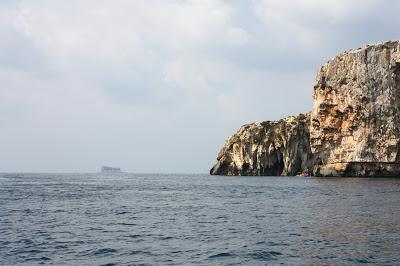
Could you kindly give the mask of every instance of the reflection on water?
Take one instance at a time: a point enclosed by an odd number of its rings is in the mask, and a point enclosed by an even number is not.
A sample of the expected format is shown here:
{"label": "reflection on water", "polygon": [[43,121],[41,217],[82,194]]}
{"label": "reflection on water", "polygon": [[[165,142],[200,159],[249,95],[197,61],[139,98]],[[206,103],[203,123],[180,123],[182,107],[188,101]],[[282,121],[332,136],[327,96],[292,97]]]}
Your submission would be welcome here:
{"label": "reflection on water", "polygon": [[237,264],[250,265],[268,264],[337,265],[371,264],[394,265],[399,264],[398,248],[400,244],[400,179],[342,179],[290,177],[213,177],[205,175],[72,174],[1,174],[0,179],[0,265],[23,264],[118,265],[146,264],[177,265],[185,264],[202,265],[216,264],[223,265]]}

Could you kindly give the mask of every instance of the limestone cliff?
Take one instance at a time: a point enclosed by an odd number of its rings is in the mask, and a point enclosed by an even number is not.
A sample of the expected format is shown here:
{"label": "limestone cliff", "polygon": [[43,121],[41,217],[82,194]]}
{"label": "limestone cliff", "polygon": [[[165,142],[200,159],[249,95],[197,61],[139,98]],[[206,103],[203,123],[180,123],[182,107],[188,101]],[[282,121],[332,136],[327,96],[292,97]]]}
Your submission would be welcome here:
{"label": "limestone cliff", "polygon": [[242,126],[235,134],[227,139],[217,158],[218,161],[210,171],[211,174],[218,175],[268,175],[272,176],[287,175],[294,175],[299,171],[312,168],[312,159],[309,139],[310,113],[290,117],[276,121],[269,121],[250,124]]}
{"label": "limestone cliff", "polygon": [[311,114],[301,115],[284,119],[274,122],[264,122],[242,126],[237,133],[228,139],[218,156],[218,163],[210,170],[211,174],[228,175],[293,175],[298,171],[312,168],[313,175],[320,176],[400,176],[400,41],[389,41],[341,53],[329,61],[319,69],[313,93],[313,108]]}
{"label": "limestone cliff", "polygon": [[321,67],[317,75],[317,80],[313,93],[314,102],[311,117],[311,148],[316,160],[313,174],[321,176],[390,176],[400,174],[399,156],[400,138],[400,41],[390,41],[383,43],[368,46],[340,54]]}

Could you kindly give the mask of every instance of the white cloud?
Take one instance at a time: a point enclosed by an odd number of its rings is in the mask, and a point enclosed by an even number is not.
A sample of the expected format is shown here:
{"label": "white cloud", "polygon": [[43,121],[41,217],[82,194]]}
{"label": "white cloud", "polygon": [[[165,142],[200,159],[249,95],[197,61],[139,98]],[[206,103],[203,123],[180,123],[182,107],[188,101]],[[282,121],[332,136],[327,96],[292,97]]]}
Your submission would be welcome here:
{"label": "white cloud", "polygon": [[204,74],[205,74],[203,69],[201,69],[199,65],[192,64],[191,60],[186,61],[184,57],[180,57],[175,60],[167,64],[165,67],[164,77],[165,81],[174,83],[179,87],[185,90],[188,90],[194,93],[199,93],[203,91],[207,90],[207,79]]}
{"label": "white cloud", "polygon": [[249,35],[245,30],[235,25],[232,20],[233,8],[222,1],[214,0],[164,1],[159,0],[151,1],[140,0],[136,1],[121,0],[116,4],[111,4],[107,1],[97,1],[93,0],[65,2],[46,1],[42,0],[37,2],[25,1],[21,2],[18,15],[15,19],[15,25],[18,31],[22,32],[39,49],[43,51],[57,62],[54,67],[64,74],[74,78],[89,79],[88,82],[103,83],[106,76],[110,78],[135,79],[141,84],[146,83],[145,79],[149,76],[154,80],[173,82],[184,89],[198,91],[206,89],[207,81],[199,70],[194,54],[208,53],[207,49],[215,45],[226,46],[242,46],[248,41]]}
{"label": "white cloud", "polygon": [[243,29],[239,27],[232,27],[228,29],[226,34],[227,36],[228,43],[230,43],[233,45],[237,45],[241,46],[247,44],[250,38],[250,34]]}
{"label": "white cloud", "polygon": [[107,1],[90,1],[71,1],[67,2],[41,1],[36,2],[26,1],[22,2],[17,24],[20,28],[40,46],[62,54],[86,54],[95,53],[99,55],[110,56],[124,55],[138,49],[146,49],[148,44],[161,44],[170,49],[185,50],[187,46],[200,46],[211,38],[216,37],[230,25],[231,7],[218,0],[160,1],[162,0],[148,1],[141,0],[135,1],[118,0],[118,4],[111,4]]}
{"label": "white cloud", "polygon": [[327,0],[323,1],[315,0],[297,0],[299,1],[282,0],[278,1],[274,0],[254,0],[253,2],[256,13],[259,17],[267,23],[273,23],[278,21],[282,22],[286,20],[290,23],[295,20],[299,23],[305,23],[308,21],[321,20],[325,20],[332,23],[349,22],[368,16],[377,6],[382,4],[382,2],[378,0],[356,0],[352,1],[340,0]]}
{"label": "white cloud", "polygon": [[324,1],[314,0],[300,0],[296,1],[286,0],[253,0],[253,6],[254,12],[257,18],[264,23],[266,28],[283,44],[289,46],[294,44],[299,45],[301,49],[316,50],[328,40],[330,35],[335,34],[336,36],[337,32],[332,32],[332,27],[336,25],[353,23],[358,20],[366,18],[375,12],[377,7],[383,2],[376,0],[357,0],[353,1],[339,0],[328,0]]}

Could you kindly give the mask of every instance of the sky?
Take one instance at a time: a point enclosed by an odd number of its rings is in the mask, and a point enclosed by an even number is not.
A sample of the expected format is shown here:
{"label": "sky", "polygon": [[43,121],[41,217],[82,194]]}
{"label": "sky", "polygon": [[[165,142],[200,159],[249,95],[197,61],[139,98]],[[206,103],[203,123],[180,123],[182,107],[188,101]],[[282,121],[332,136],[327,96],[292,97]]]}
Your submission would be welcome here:
{"label": "sky", "polygon": [[103,165],[117,166],[128,172],[149,173],[207,173],[216,161],[216,157],[226,138],[234,133],[242,124],[266,120],[273,120],[312,110],[312,91],[318,67],[338,53],[367,44],[400,38],[400,1],[390,0],[241,0],[29,0],[1,0],[0,8],[0,172],[96,172]]}

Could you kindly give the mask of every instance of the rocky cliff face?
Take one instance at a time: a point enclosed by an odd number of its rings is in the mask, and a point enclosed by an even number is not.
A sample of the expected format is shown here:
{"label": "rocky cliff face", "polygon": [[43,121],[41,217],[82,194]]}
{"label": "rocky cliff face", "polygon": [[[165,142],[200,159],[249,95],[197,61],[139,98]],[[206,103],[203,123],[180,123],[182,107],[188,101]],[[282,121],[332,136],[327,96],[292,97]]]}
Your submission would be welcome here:
{"label": "rocky cliff face", "polygon": [[312,159],[309,139],[310,117],[310,113],[290,117],[276,121],[269,121],[245,125],[240,128],[237,133],[227,139],[217,158],[218,161],[210,171],[211,174],[218,175],[268,175],[272,176],[287,175],[294,175],[299,171],[312,168]]}
{"label": "rocky cliff face", "polygon": [[389,41],[338,54],[319,69],[313,93],[314,104],[311,114],[301,115],[284,119],[274,122],[264,122],[242,126],[237,133],[228,139],[218,156],[218,163],[210,170],[211,174],[228,175],[294,175],[297,171],[313,168],[312,173],[317,176],[400,176],[400,41]]}
{"label": "rocky cliff face", "polygon": [[313,174],[321,176],[387,176],[400,174],[399,156],[400,138],[400,43],[396,41],[391,41],[353,50],[340,54],[321,67],[317,75],[317,81],[313,93],[314,102],[311,118],[311,148],[316,160]]}

